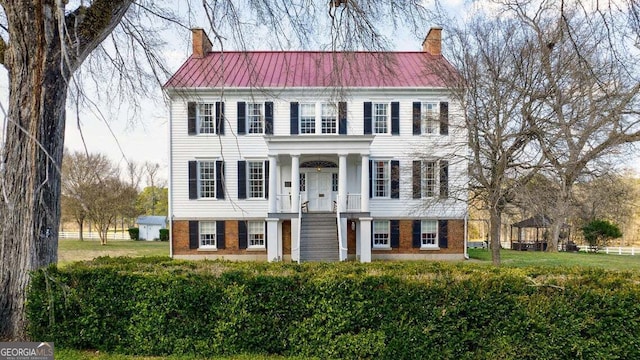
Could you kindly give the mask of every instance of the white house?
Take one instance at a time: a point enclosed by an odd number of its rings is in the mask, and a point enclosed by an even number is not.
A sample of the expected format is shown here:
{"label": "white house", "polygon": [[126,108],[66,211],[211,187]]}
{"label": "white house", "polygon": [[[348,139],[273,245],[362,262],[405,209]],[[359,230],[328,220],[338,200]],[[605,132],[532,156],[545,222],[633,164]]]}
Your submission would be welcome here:
{"label": "white house", "polygon": [[222,258],[235,260],[292,261],[356,259],[365,263],[375,259],[462,259],[465,253],[466,195],[462,190],[468,181],[466,155],[466,132],[459,105],[453,101],[446,84],[456,73],[441,53],[440,28],[432,28],[423,43],[423,50],[414,52],[212,51],[211,43],[202,29],[193,29],[193,53],[164,86],[170,105],[170,169],[169,200],[171,228],[171,256],[178,258]]}
{"label": "white house", "polygon": [[139,240],[155,240],[160,238],[160,229],[166,229],[167,220],[167,216],[139,216],[136,221],[138,225],[139,231]]}

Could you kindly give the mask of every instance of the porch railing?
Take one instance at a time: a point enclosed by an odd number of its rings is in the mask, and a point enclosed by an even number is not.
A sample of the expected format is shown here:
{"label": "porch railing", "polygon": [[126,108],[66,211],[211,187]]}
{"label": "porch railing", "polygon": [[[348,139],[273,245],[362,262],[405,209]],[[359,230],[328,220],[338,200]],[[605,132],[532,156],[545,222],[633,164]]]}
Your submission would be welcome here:
{"label": "porch railing", "polygon": [[347,194],[347,201],[346,208],[348,212],[355,212],[360,211],[361,205],[361,195],[359,194]]}

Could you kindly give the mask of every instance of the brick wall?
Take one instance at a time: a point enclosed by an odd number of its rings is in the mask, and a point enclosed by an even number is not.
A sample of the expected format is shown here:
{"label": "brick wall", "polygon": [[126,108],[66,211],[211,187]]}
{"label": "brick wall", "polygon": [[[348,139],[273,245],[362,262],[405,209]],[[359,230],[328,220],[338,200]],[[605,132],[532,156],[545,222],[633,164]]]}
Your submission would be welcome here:
{"label": "brick wall", "polygon": [[286,255],[291,255],[291,221],[289,220],[285,220],[282,222],[282,226],[283,248],[283,256]]}
{"label": "brick wall", "polygon": [[398,248],[379,250],[381,249],[372,249],[372,253],[377,254],[454,254],[462,254],[464,251],[464,220],[449,220],[447,236],[448,240],[448,247],[446,248],[430,250],[422,250],[419,248],[414,248],[412,238],[412,228],[413,220],[400,220],[400,240]]}
{"label": "brick wall", "polygon": [[216,256],[221,255],[251,255],[266,254],[266,249],[255,250],[239,249],[238,240],[238,222],[234,220],[225,221],[225,249],[209,250],[189,249],[189,221],[185,220],[181,220],[177,221],[173,221],[171,229],[172,233],[173,249],[174,255],[199,255],[208,254]]}

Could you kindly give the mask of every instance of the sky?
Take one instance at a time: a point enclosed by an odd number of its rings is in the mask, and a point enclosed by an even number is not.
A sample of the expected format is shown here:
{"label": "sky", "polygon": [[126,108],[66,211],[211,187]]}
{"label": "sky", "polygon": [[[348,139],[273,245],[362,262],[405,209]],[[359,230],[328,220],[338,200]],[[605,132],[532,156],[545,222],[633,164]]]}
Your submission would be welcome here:
{"label": "sky", "polygon": [[[142,111],[132,118],[129,114],[126,106],[118,113],[106,111],[107,120],[86,112],[80,114],[80,128],[78,127],[75,108],[67,106],[67,123],[65,135],[65,146],[72,151],[84,151],[84,145],[90,153],[104,153],[123,168],[128,160],[138,163],[150,162],[159,164],[163,177],[167,179],[169,153],[168,142],[168,109],[158,83],[151,94],[139,94],[142,102]],[[179,32],[171,34],[166,38],[167,44],[162,55],[169,66],[170,71],[174,73],[190,54],[190,30],[184,29]],[[389,28],[385,35],[395,38],[393,50],[421,50],[421,40],[408,31],[393,34]],[[4,67],[0,67],[0,99],[5,110],[8,103],[7,74]],[[640,174],[640,156],[628,160],[629,166],[634,168],[636,173]],[[459,13],[462,8],[461,0],[446,4],[449,8],[456,8]],[[206,22],[203,18],[201,26],[205,27]],[[446,38],[446,24],[443,33]],[[232,44],[224,46],[233,48]],[[261,51],[267,49],[258,47]]]}

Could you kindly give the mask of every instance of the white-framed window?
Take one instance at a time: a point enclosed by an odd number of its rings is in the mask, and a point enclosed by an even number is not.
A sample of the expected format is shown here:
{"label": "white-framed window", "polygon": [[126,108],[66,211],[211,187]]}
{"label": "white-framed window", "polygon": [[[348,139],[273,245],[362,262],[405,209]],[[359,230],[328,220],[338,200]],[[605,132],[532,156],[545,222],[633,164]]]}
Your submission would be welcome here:
{"label": "white-framed window", "polygon": [[390,161],[386,160],[373,160],[373,197],[378,198],[383,198],[390,197]]}
{"label": "white-framed window", "polygon": [[199,221],[199,248],[216,248],[216,221]]}
{"label": "white-framed window", "polygon": [[264,103],[246,103],[247,124],[248,134],[260,134],[264,133]]}
{"label": "white-framed window", "polygon": [[421,110],[421,118],[422,134],[435,134],[439,133],[439,107],[437,103],[423,102]]}
{"label": "white-framed window", "polygon": [[203,134],[215,134],[215,104],[209,103],[201,103],[196,106],[197,111],[196,115],[197,121],[198,133]]}
{"label": "white-framed window", "polygon": [[265,193],[264,189],[265,185],[264,161],[247,161],[247,168],[248,194],[248,198],[264,198]]}
{"label": "white-framed window", "polygon": [[335,103],[322,103],[321,106],[321,134],[333,134],[337,133],[337,107]]}
{"label": "white-framed window", "polygon": [[423,161],[423,172],[422,197],[433,197],[437,196],[437,161]]}
{"label": "white-framed window", "polygon": [[198,198],[216,198],[216,161],[198,161]]}
{"label": "white-framed window", "polygon": [[390,248],[390,220],[373,220],[373,248]]}
{"label": "white-framed window", "polygon": [[260,221],[249,221],[247,225],[248,229],[248,248],[265,248],[265,231],[264,222]]}
{"label": "white-framed window", "polygon": [[300,104],[300,108],[299,127],[300,134],[316,134],[316,113],[315,104],[311,103],[307,103],[305,104]]}
{"label": "white-framed window", "polygon": [[438,247],[438,241],[437,220],[421,220],[421,247]]}
{"label": "white-framed window", "polygon": [[373,129],[375,134],[384,134],[388,133],[389,125],[388,127],[389,117],[389,104],[385,103],[373,103]]}

